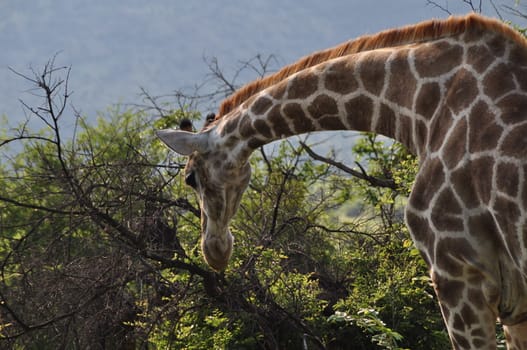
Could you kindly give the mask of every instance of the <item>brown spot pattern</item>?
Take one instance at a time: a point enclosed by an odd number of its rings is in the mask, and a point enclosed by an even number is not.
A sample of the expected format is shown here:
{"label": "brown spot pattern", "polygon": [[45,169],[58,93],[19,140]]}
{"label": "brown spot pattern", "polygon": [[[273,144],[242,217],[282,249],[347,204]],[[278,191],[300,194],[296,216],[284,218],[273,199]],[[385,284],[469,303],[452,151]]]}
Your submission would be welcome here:
{"label": "brown spot pattern", "polygon": [[297,103],[289,103],[283,106],[282,111],[284,117],[292,121],[293,125],[294,131],[300,134],[306,132],[313,131],[315,128],[313,124],[309,118],[307,118],[301,105]]}
{"label": "brown spot pattern", "polygon": [[484,89],[484,93],[492,99],[496,99],[502,95],[507,92],[515,89],[515,85],[511,71],[507,64],[503,63],[498,65],[489,72],[483,81]]}
{"label": "brown spot pattern", "polygon": [[497,105],[500,109],[501,113],[501,119],[506,123],[512,124],[521,122],[526,120],[527,115],[527,96],[518,94],[512,94],[505,97],[498,102]]}
{"label": "brown spot pattern", "polygon": [[464,335],[454,332],[452,333],[453,339],[453,340],[456,349],[469,349],[470,347],[470,343]]}
{"label": "brown spot pattern", "polygon": [[463,41],[468,43],[481,40],[482,36],[485,35],[485,31],[483,28],[473,27],[468,29],[467,30],[463,36]]}
{"label": "brown spot pattern", "polygon": [[480,241],[497,246],[499,245],[499,240],[496,234],[496,224],[493,217],[488,211],[484,213],[479,215],[470,216],[468,220],[468,233],[472,236],[478,241]]}
{"label": "brown spot pattern", "polygon": [[417,82],[410,68],[408,61],[408,50],[401,50],[397,55],[392,62],[391,67],[392,76],[390,78],[391,82],[388,87],[386,94],[387,99],[394,102],[403,107],[411,109],[413,104],[413,99],[415,95],[417,84]]}
{"label": "brown spot pattern", "polygon": [[434,284],[436,292],[438,295],[440,302],[446,306],[455,307],[462,298],[462,294],[465,287],[465,283],[458,281],[454,281],[446,279],[441,277],[437,274],[434,274],[433,279]]}
{"label": "brown spot pattern", "polygon": [[256,149],[266,144],[267,142],[264,140],[263,140],[256,137],[252,137],[254,138],[250,138],[247,142],[248,146],[252,149]]}
{"label": "brown spot pattern", "polygon": [[518,68],[514,73],[515,80],[518,82],[519,86],[522,91],[527,91],[527,68],[521,69]]}
{"label": "brown spot pattern", "polygon": [[411,151],[414,155],[417,153],[413,141],[413,118],[405,115],[399,115],[398,120],[400,126],[398,130],[398,134],[394,136]]}
{"label": "brown spot pattern", "polygon": [[240,120],[239,116],[235,116],[237,117],[231,118],[230,118],[226,123],[224,128],[222,132],[222,136],[233,133],[236,129]]}
{"label": "brown spot pattern", "polygon": [[225,147],[229,149],[231,149],[235,147],[239,142],[240,141],[238,137],[232,135],[228,137],[225,142]]}
{"label": "brown spot pattern", "polygon": [[428,140],[428,129],[425,123],[424,123],[420,121],[416,121],[415,128],[416,137],[415,144],[418,150],[424,151]]}
{"label": "brown spot pattern", "polygon": [[[363,84],[364,88],[372,94],[379,95],[384,84],[385,69],[384,64],[380,64],[379,62],[385,62],[390,53],[385,52],[383,53],[369,54],[359,62],[359,66],[360,78]],[[385,56],[380,59],[380,61],[378,57],[381,55]]]}
{"label": "brown spot pattern", "polygon": [[467,63],[473,67],[478,73],[484,72],[488,67],[496,59],[492,55],[488,48],[482,45],[474,46],[467,49]]}
{"label": "brown spot pattern", "polygon": [[256,100],[256,96],[250,96],[245,102],[241,104],[243,109],[247,109],[250,108],[251,104],[252,106],[255,100]]}
{"label": "brown spot pattern", "polygon": [[421,166],[421,170],[416,179],[410,199],[410,205],[418,210],[426,210],[430,204],[432,199],[443,184],[445,179],[445,176],[441,162],[437,159],[431,159]]}
{"label": "brown spot pattern", "polygon": [[324,130],[344,130],[348,128],[345,126],[340,118],[336,116],[325,116],[320,119],[320,124],[324,126]]}
{"label": "brown spot pattern", "polygon": [[270,122],[275,134],[279,136],[283,135],[288,136],[292,135],[294,133],[290,129],[287,122],[286,118],[283,118],[280,109],[280,105],[275,105],[268,113],[267,120]]}
{"label": "brown spot pattern", "polygon": [[486,301],[480,290],[472,288],[468,288],[468,298],[473,306],[479,309],[481,309],[486,306]]}
{"label": "brown spot pattern", "polygon": [[501,146],[500,150],[504,155],[521,159],[525,159],[525,154],[527,147],[527,125],[520,125],[513,129],[505,138]]}
{"label": "brown spot pattern", "polygon": [[429,143],[431,151],[434,152],[439,150],[444,140],[445,135],[453,123],[453,119],[450,111],[444,106],[440,111],[438,117],[433,119],[430,125],[429,134],[430,134],[429,138],[430,142]]}
{"label": "brown spot pattern", "polygon": [[391,108],[384,104],[381,103],[379,116],[377,124],[375,127],[375,131],[383,135],[394,138],[396,129],[396,118],[395,114]]}
{"label": "brown spot pattern", "polygon": [[261,119],[258,119],[253,122],[254,127],[258,133],[264,136],[265,138],[270,139],[272,136],[271,128],[269,126],[266,121]]}
{"label": "brown spot pattern", "polygon": [[322,95],[317,96],[309,106],[308,111],[312,118],[316,119],[326,115],[338,115],[338,108],[336,103],[334,99],[325,94],[320,94]]}
{"label": "brown spot pattern", "polygon": [[368,97],[362,95],[352,99],[345,103],[345,107],[347,115],[347,119],[354,130],[361,131],[370,131],[371,127],[370,121],[373,111],[373,101]]}
{"label": "brown spot pattern", "polygon": [[[425,250],[430,251],[433,246],[434,242],[435,234],[431,229],[427,220],[407,211],[406,214],[406,222],[411,231],[413,239],[418,242],[419,242],[425,246]],[[423,258],[430,267],[431,261],[429,260],[427,255],[420,252]]]}
{"label": "brown spot pattern", "polygon": [[454,317],[454,321],[453,325],[455,329],[461,331],[465,331],[465,325],[462,318],[460,314],[455,314]]}
{"label": "brown spot pattern", "polygon": [[294,78],[290,80],[289,85],[287,91],[287,99],[304,99],[310,96],[317,91],[318,87],[318,76],[313,72],[308,70],[298,73]]}
{"label": "brown spot pattern", "polygon": [[463,238],[452,238],[446,237],[439,240],[436,247],[436,254],[435,252],[436,259],[435,263],[442,269],[449,272],[449,274],[455,277],[461,277],[464,272],[465,261],[473,261],[477,255],[473,248],[467,240]]}
{"label": "brown spot pattern", "polygon": [[496,148],[499,139],[501,135],[502,129],[495,121],[495,116],[489,109],[488,105],[480,100],[473,108],[470,114],[468,123],[469,131],[469,143],[468,148],[471,153],[484,151]]}
{"label": "brown spot pattern", "polygon": [[487,204],[490,200],[492,188],[492,171],[494,160],[492,157],[484,157],[474,160],[473,160],[464,167],[458,169],[451,174],[452,185],[455,191],[467,208],[474,208],[482,204]]}
{"label": "brown spot pattern", "polygon": [[512,201],[498,194],[496,198],[495,204],[493,207],[496,213],[496,219],[501,230],[504,234],[504,238],[506,242],[507,246],[511,253],[511,255],[516,257],[521,256],[521,245],[516,233],[516,225],[518,224],[521,213],[515,202]]}
{"label": "brown spot pattern", "polygon": [[527,48],[522,46],[516,45],[514,45],[510,53],[509,60],[511,62],[520,66],[524,66],[524,68],[527,64]]}
{"label": "brown spot pattern", "polygon": [[446,98],[446,103],[452,110],[456,114],[460,112],[461,110],[466,108],[475,100],[479,93],[477,86],[477,80],[470,72],[465,69],[461,69],[447,82],[448,92]]}
{"label": "brown spot pattern", "polygon": [[[480,349],[487,344],[487,341],[485,339],[481,339],[475,338],[472,340],[473,348],[478,349]],[[483,338],[483,336],[479,336],[482,338]]]}
{"label": "brown spot pattern", "polygon": [[444,231],[463,231],[464,227],[461,217],[462,209],[454,195],[451,189],[447,188],[441,192],[434,206],[432,214],[432,220],[437,229]]}
{"label": "brown spot pattern", "polygon": [[497,175],[496,177],[498,190],[499,190],[511,196],[515,196],[518,192],[519,188],[519,171],[518,167],[514,164],[510,163],[502,163],[504,162],[498,164],[497,169]]}
{"label": "brown spot pattern", "polygon": [[439,84],[435,83],[425,83],[419,91],[416,104],[416,112],[420,115],[424,117],[428,120],[430,120],[434,114],[438,106],[441,99],[439,98],[441,97]]}
{"label": "brown spot pattern", "polygon": [[465,325],[470,326],[477,323],[478,319],[472,308],[467,305],[464,305],[461,311],[461,315],[463,319],[463,321]]}
{"label": "brown spot pattern", "polygon": [[495,57],[502,57],[505,53],[505,41],[503,37],[501,36],[497,35],[492,38],[492,39],[487,41],[487,45]]}
{"label": "brown spot pattern", "polygon": [[[483,337],[468,336],[468,326],[477,325],[480,310],[490,307],[482,291],[473,286],[484,283],[481,269],[490,274],[493,270],[481,265],[475,248],[484,251],[505,244],[513,256],[519,256],[520,239],[516,234],[521,214],[518,203],[511,199],[521,192],[523,206],[527,209],[527,193],[520,181],[527,172],[527,165],[523,168],[511,161],[499,161],[495,167],[495,154],[488,156],[468,154],[497,149],[506,156],[524,160],[527,147],[527,125],[519,125],[506,135],[498,123],[516,124],[524,121],[527,108],[527,98],[520,93],[509,93],[518,86],[527,88],[527,68],[511,70],[511,64],[499,64],[481,80],[477,73],[485,73],[495,57],[505,53],[505,42],[496,36],[488,45],[476,44],[468,47],[466,58],[472,69],[462,67],[463,53],[462,45],[453,45],[450,40],[412,45],[415,68],[420,77],[435,78],[447,73],[448,79],[430,79],[417,90],[418,83],[408,60],[408,49],[401,47],[389,50],[367,51],[300,71],[273,85],[266,96],[249,96],[242,102],[253,114],[266,117],[251,119],[247,115],[225,122],[222,133],[227,135],[224,151],[235,145],[240,135],[252,149],[258,148],[275,136],[287,136],[314,130],[316,125],[326,129],[345,129],[348,123],[354,130],[371,131],[374,110],[379,109],[375,131],[399,140],[413,151],[428,148],[433,152],[441,150],[439,158],[423,153],[423,161],[410,198],[406,219],[412,235],[435,274],[434,282],[446,318],[455,328],[451,333],[453,343],[465,347],[483,345]],[[368,93],[379,96],[382,90],[387,101],[362,95],[344,101],[345,123],[339,116],[343,107],[332,95],[344,96],[357,91],[361,84]],[[511,59],[525,65],[527,49],[512,50]],[[491,203],[494,207],[488,212],[466,218],[470,209],[481,208]],[[445,231],[456,232],[469,231],[464,239],[441,236]],[[482,30],[470,30],[465,37],[471,40],[481,40]],[[389,56],[390,84],[385,87],[386,60]],[[495,104],[479,96],[482,84],[484,92]],[[449,279],[440,277],[442,270],[448,271]],[[408,116],[399,107],[414,110]],[[504,238],[498,235],[502,232],[511,233]],[[222,163],[217,159],[214,163],[218,167]],[[496,254],[484,258],[497,259]],[[321,86],[329,92],[319,92]],[[527,240],[527,228],[522,233]],[[470,300],[464,303],[468,292]],[[448,307],[459,306],[453,311]],[[423,217],[416,215],[421,210]],[[498,108],[501,115],[495,115]]]}
{"label": "brown spot pattern", "polygon": [[246,138],[254,134],[256,132],[255,131],[252,125],[252,121],[249,115],[245,114],[241,119],[239,123],[239,131],[240,135],[244,138]]}
{"label": "brown spot pattern", "polygon": [[273,88],[269,90],[269,95],[273,97],[274,99],[279,100],[283,98],[287,89],[287,80],[284,80],[284,81],[277,83]]}
{"label": "brown spot pattern", "polygon": [[325,88],[331,91],[340,93],[344,95],[352,92],[358,89],[359,85],[354,75],[354,67],[346,60],[341,60],[332,65],[331,65],[325,73],[324,78],[324,82]]}
{"label": "brown spot pattern", "polygon": [[[522,206],[523,210],[527,210],[527,185],[523,184],[521,187],[522,191],[521,190]],[[527,176],[527,165],[524,165],[522,170],[523,170],[524,177]],[[526,227],[527,229],[527,224]]]}
{"label": "brown spot pattern", "polygon": [[272,100],[266,97],[260,97],[255,101],[251,108],[251,112],[257,115],[261,115],[265,113],[272,105]]}
{"label": "brown spot pattern", "polygon": [[451,169],[458,165],[460,161],[462,161],[466,154],[467,150],[467,123],[464,117],[453,126],[454,130],[450,135],[443,149],[443,158],[448,168]]}
{"label": "brown spot pattern", "polygon": [[437,42],[439,43],[424,44],[419,46],[414,53],[416,64],[416,69],[421,77],[436,77],[444,74],[450,71],[455,67],[459,66],[462,62],[463,50],[460,46],[453,46],[445,42]]}

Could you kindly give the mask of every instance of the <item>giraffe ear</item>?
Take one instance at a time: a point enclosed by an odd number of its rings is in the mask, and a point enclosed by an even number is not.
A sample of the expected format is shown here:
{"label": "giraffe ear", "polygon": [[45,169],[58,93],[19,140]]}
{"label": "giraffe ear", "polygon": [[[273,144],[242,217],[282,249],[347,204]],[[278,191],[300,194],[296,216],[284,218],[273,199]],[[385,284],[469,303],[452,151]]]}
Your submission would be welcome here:
{"label": "giraffe ear", "polygon": [[199,133],[194,133],[181,130],[165,129],[156,131],[156,135],[171,149],[177,153],[181,155],[189,155],[195,151],[199,153],[204,153],[207,151],[208,141],[207,134]]}

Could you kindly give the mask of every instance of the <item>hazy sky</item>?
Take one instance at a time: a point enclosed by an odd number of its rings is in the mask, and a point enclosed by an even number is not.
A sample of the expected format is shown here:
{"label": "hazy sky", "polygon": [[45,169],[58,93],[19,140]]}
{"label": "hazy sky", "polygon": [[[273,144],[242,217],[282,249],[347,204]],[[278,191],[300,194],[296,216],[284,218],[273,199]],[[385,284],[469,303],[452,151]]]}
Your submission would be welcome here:
{"label": "hazy sky", "polygon": [[[280,64],[287,64],[313,51],[332,46],[354,37],[435,17],[447,17],[446,13],[422,0],[373,0],[369,1],[347,0],[331,1],[309,0],[232,0],[216,1],[194,0],[89,0],[36,0],[28,1],[0,0],[0,45],[3,49],[0,58],[0,115],[5,114],[13,121],[23,116],[18,98],[32,102],[28,84],[9,71],[8,67],[29,75],[31,66],[38,71],[48,59],[58,52],[57,65],[72,66],[70,86],[74,93],[71,100],[75,107],[90,117],[116,103],[138,102],[140,87],[144,87],[154,95],[169,94],[174,90],[202,82],[207,72],[203,57],[217,57],[221,66],[229,73],[239,62],[259,54],[277,56]],[[437,1],[454,13],[467,13],[469,9],[461,0]],[[490,6],[484,12],[494,14]]]}

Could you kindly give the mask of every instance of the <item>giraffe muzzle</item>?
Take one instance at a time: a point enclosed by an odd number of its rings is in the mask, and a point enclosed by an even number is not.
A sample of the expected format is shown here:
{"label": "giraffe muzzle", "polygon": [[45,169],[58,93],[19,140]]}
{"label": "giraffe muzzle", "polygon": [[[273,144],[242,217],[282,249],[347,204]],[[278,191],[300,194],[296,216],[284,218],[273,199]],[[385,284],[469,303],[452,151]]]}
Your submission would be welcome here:
{"label": "giraffe muzzle", "polygon": [[232,254],[234,239],[228,227],[228,222],[224,225],[218,225],[218,223],[209,219],[206,213],[202,211],[202,234],[201,247],[205,261],[212,268],[217,271],[221,271],[226,268]]}
{"label": "giraffe muzzle", "polygon": [[223,271],[227,266],[229,261],[232,254],[233,242],[233,236],[228,229],[225,237],[217,236],[210,236],[206,234],[203,236],[201,244],[202,251],[206,262],[210,267],[217,271]]}

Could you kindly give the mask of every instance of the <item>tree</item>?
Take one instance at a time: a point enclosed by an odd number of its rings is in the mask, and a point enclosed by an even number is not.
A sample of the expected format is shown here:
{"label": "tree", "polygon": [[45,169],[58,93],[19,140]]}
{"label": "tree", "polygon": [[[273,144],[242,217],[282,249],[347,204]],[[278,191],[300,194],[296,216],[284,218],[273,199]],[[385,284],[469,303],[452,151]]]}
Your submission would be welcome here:
{"label": "tree", "polygon": [[[199,212],[193,195],[181,182],[182,158],[173,159],[153,136],[153,130],[176,124],[182,118],[198,119],[199,113],[158,104],[158,99],[145,94],[153,109],[164,113],[162,118],[154,120],[141,108],[127,109],[113,108],[92,127],[74,112],[74,131],[65,131],[69,94],[68,83],[69,68],[56,67],[53,59],[40,72],[24,78],[41,90],[43,104],[36,107],[26,105],[31,119],[16,127],[4,130],[2,173],[2,219],[0,223],[1,243],[0,311],[2,346],[18,348],[206,348],[393,348],[400,346],[415,348],[441,348],[447,339],[426,278],[425,267],[410,244],[399,212],[411,182],[415,163],[398,144],[387,148],[372,135],[366,135],[354,148],[360,158],[355,171],[338,164],[308,147],[309,137],[298,143],[284,143],[272,152],[262,148],[253,158],[254,176],[232,228],[238,242],[231,266],[222,275],[208,270],[198,253]],[[345,171],[362,179],[343,176]],[[28,126],[39,125],[36,132]]]}
{"label": "tree", "polygon": [[[3,148],[18,141],[15,151],[4,151],[2,166],[2,220],[0,225],[2,244],[1,312],[3,341],[14,346],[26,346],[42,348],[117,348],[130,344],[137,338],[130,323],[138,319],[141,307],[137,305],[139,298],[150,301],[161,300],[165,294],[186,292],[180,286],[168,281],[161,272],[169,268],[178,269],[182,268],[210,279],[212,273],[189,261],[176,234],[178,212],[196,217],[197,209],[186,199],[171,191],[171,196],[166,195],[168,184],[179,172],[181,166],[164,161],[160,145],[155,143],[150,132],[151,122],[144,114],[115,110],[109,112],[110,120],[100,119],[96,128],[88,125],[76,114],[73,135],[68,141],[62,127],[70,95],[68,87],[69,68],[56,67],[54,59],[44,66],[42,72],[23,77],[36,86],[42,94],[42,105],[35,107],[25,105],[31,118],[17,127],[4,132]],[[33,132],[29,126],[39,122],[43,129]]]}
{"label": "tree", "polygon": [[232,226],[237,242],[230,267],[223,274],[208,270],[199,253],[199,208],[193,193],[184,186],[180,175],[185,159],[174,157],[154,137],[154,130],[174,126],[183,118],[199,120],[198,103],[213,104],[238,86],[237,80],[246,69],[261,77],[274,67],[274,57],[255,56],[231,74],[224,72],[216,60],[207,61],[212,71],[206,83],[213,91],[178,92],[169,98],[152,96],[145,90],[143,102],[133,106],[111,108],[92,126],[70,106],[69,68],[57,66],[53,58],[40,71],[21,74],[42,98],[37,106],[25,104],[29,120],[12,127],[4,120],[0,142],[0,211],[0,347],[19,349],[154,349],[175,348],[198,349],[380,349],[445,349],[449,343],[424,263],[410,241],[401,213],[416,170],[416,161],[399,145],[364,133],[352,148],[357,160],[352,166],[336,161],[331,153],[312,146],[319,141],[309,136],[257,151],[251,160],[254,170],[251,183]]}
{"label": "tree", "polygon": [[[480,13],[487,13],[491,7],[493,14],[503,21],[505,21],[505,15],[510,15],[523,20],[527,19],[527,15],[524,10],[525,6],[520,0],[507,1],[503,2],[496,2],[496,0],[482,1],[484,0],[456,0],[455,2],[464,4],[469,11]],[[447,14],[452,16],[452,13],[449,8],[449,1],[444,1],[426,0],[426,4],[437,8]],[[518,27],[521,33],[525,33],[525,30]],[[512,2],[512,5],[507,4]]]}

